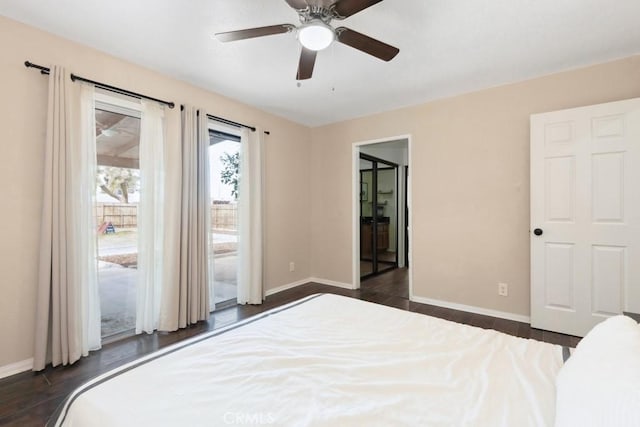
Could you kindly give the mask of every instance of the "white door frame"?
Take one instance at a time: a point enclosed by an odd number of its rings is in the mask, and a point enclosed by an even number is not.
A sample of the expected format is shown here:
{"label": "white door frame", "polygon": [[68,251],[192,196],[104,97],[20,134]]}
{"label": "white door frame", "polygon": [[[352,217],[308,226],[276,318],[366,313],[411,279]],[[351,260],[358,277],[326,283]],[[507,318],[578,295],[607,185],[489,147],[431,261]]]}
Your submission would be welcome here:
{"label": "white door frame", "polygon": [[[360,289],[360,208],[359,204],[360,196],[360,179],[359,172],[360,168],[359,161],[360,147],[362,146],[401,140],[407,140],[407,161],[409,169],[409,174],[405,191],[406,195],[406,202],[408,209],[408,223],[404,225],[408,228],[408,252],[407,257],[409,261],[408,273],[409,277],[409,299],[413,300],[413,278],[412,269],[413,265],[412,248],[413,243],[412,212],[412,187],[411,183],[413,174],[412,155],[412,138],[410,134],[395,136],[357,142],[352,143],[352,240],[352,281],[354,289]],[[404,171],[402,174],[398,173],[399,179],[403,179]]]}

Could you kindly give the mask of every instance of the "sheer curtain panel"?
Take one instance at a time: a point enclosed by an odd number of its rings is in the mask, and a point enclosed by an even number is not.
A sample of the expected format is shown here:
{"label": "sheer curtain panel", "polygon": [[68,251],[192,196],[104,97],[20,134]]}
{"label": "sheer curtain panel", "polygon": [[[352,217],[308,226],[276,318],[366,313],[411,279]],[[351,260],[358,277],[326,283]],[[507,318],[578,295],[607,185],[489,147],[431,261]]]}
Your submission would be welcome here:
{"label": "sheer curtain panel", "polygon": [[239,186],[239,249],[238,294],[237,299],[239,304],[261,304],[264,298],[263,289],[263,150],[263,132],[258,128],[254,133],[243,127],[241,134],[241,144]]}
{"label": "sheer curtain panel", "polygon": [[81,137],[74,152],[79,154],[79,158],[74,162],[74,166],[78,171],[77,179],[79,184],[79,196],[74,211],[77,219],[79,238],[78,251],[75,258],[80,264],[79,269],[82,297],[83,356],[90,350],[96,350],[101,348],[101,317],[98,276],[97,269],[97,231],[95,212],[96,179],[97,169],[95,106],[95,93],[93,85],[79,83],[81,94],[80,127]]}
{"label": "sheer curtain panel", "polygon": [[71,82],[69,74],[61,67],[52,66],[49,77],[48,106],[45,147],[44,182],[38,279],[35,341],[33,370],[42,370],[50,359],[53,366],[71,364],[89,352],[100,348],[100,316],[97,283],[95,228],[92,203],[95,192],[95,174],[96,160],[93,86]]}
{"label": "sheer curtain panel", "polygon": [[154,101],[141,100],[141,109],[139,162],[140,166],[140,195],[138,225],[138,275],[136,307],[136,333],[146,332],[151,333],[158,328],[163,285],[163,265],[164,249],[163,245],[164,217],[164,146],[165,142],[164,119],[164,107]]}
{"label": "sheer curtain panel", "polygon": [[180,271],[178,313],[178,324],[180,328],[209,318],[210,307],[209,298],[209,281],[213,276],[213,271],[209,271],[213,264],[209,265],[208,241],[209,237],[211,208],[209,189],[210,185],[209,159],[208,152],[209,143],[208,122],[206,111],[185,106],[182,112],[182,186],[180,248]]}

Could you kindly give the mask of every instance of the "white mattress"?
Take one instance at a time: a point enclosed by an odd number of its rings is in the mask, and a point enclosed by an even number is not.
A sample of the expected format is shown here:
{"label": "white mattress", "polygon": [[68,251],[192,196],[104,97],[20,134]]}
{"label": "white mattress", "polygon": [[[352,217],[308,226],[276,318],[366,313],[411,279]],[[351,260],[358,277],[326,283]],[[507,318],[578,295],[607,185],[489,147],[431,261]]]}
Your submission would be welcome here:
{"label": "white mattress", "polygon": [[237,425],[320,426],[536,426],[552,425],[554,419],[555,377],[563,363],[561,347],[460,324],[335,295],[315,295],[224,329],[200,336],[153,354],[96,378],[70,395],[54,425],[75,426],[211,426]]}

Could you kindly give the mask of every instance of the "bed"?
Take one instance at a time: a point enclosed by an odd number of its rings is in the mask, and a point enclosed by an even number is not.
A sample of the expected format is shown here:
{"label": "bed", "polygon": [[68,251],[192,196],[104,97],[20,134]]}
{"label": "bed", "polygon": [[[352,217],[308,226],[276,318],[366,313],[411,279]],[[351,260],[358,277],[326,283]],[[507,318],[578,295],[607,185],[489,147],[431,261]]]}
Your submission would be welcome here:
{"label": "bed", "polygon": [[228,327],[195,337],[142,358],[93,379],[70,394],[47,425],[56,426],[204,426],[233,425],[322,426],[454,426],[542,426],[554,424],[556,399],[556,378],[568,354],[561,346],[521,338],[332,294],[318,294],[266,312]]}

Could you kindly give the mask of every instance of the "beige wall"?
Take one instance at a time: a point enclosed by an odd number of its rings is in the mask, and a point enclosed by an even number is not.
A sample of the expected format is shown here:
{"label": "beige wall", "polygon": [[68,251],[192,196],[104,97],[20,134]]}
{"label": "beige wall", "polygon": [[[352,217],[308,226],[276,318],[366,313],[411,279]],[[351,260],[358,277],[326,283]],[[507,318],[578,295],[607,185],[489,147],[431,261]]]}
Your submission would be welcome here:
{"label": "beige wall", "polygon": [[[270,130],[271,135],[266,137],[266,288],[273,288],[309,277],[310,220],[308,210],[310,202],[308,164],[310,148],[310,129],[304,127],[193,86],[7,19],[0,16],[0,128],[2,136],[0,158],[0,194],[2,198],[0,213],[0,367],[32,357],[38,237],[41,204],[43,151],[46,116],[47,78],[33,69],[26,69],[23,64],[26,59],[42,65],[61,64],[76,74],[160,98],[203,107],[210,113]],[[179,118],[179,107],[169,112],[169,120],[175,123]],[[288,269],[289,261],[296,261],[296,272],[290,273]]]}
{"label": "beige wall", "polygon": [[[58,63],[78,74],[161,98],[205,107],[210,113],[263,127],[272,133],[266,140],[266,287],[270,289],[312,276],[344,283],[352,282],[352,253],[351,146],[353,142],[412,134],[414,295],[526,315],[529,311],[529,124],[529,114],[640,96],[640,56],[483,91],[314,129],[306,128],[223,97],[7,19],[0,17],[0,127],[3,136],[0,157],[0,192],[3,203],[0,218],[0,367],[31,357],[40,208],[47,79],[22,65],[26,59],[43,65]],[[498,281],[510,284],[509,298],[497,297]],[[296,272],[288,272],[288,261],[296,262]],[[177,121],[179,109],[174,109],[168,119]]]}
{"label": "beige wall", "polygon": [[[411,172],[413,183],[413,279],[415,296],[440,300],[524,315],[529,315],[529,114],[625,99],[640,96],[640,57],[636,56],[622,60],[459,96],[422,105],[312,129],[312,219],[311,272],[314,276],[347,283],[352,283],[352,196],[351,191],[352,143],[407,134],[412,134]],[[497,295],[497,282],[509,283],[509,296],[505,298]]]}

